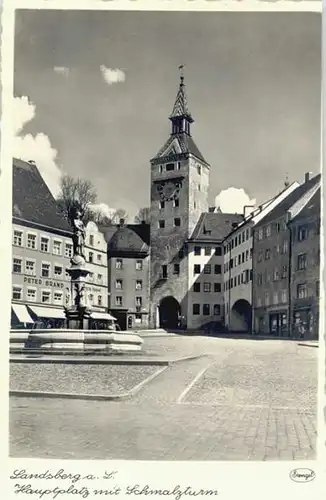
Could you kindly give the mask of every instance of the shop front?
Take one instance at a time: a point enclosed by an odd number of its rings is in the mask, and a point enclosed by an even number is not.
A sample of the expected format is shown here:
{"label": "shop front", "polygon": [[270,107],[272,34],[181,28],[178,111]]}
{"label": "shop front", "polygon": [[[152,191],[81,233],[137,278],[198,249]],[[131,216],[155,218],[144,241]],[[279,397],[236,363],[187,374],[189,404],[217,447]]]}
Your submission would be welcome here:
{"label": "shop front", "polygon": [[33,327],[34,321],[29,312],[25,304],[17,304],[13,303],[11,307],[11,328],[14,329],[25,329],[29,328],[30,329]]}
{"label": "shop front", "polygon": [[116,318],[110,314],[106,312],[92,312],[90,316],[90,329],[93,330],[116,330]]}
{"label": "shop front", "polygon": [[63,309],[39,306],[33,306],[29,305],[28,309],[33,320],[33,329],[42,329],[46,328],[61,329],[66,327],[66,317]]}
{"label": "shop front", "polygon": [[288,319],[287,321],[288,316],[287,311],[281,310],[283,311],[273,311],[275,312],[269,314],[269,331],[271,335],[273,335],[281,337],[287,337],[289,336],[288,331]]}

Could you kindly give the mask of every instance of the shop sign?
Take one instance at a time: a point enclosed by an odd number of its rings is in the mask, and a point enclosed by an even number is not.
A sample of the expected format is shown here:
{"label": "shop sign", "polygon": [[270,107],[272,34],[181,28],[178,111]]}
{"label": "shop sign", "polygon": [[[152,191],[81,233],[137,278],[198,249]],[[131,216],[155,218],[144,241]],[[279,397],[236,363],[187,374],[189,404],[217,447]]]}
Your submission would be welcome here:
{"label": "shop sign", "polygon": [[46,280],[38,278],[29,277],[25,276],[24,278],[24,282],[30,284],[45,286],[45,287],[62,288],[64,287],[64,283],[51,280]]}

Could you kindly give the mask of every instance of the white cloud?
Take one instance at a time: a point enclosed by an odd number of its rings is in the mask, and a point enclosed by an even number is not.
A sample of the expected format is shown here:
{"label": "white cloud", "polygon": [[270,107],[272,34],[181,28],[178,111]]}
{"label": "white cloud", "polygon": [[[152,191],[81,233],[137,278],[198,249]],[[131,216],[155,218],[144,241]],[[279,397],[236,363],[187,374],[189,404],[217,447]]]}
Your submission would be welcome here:
{"label": "white cloud", "polygon": [[216,196],[215,201],[216,206],[220,208],[223,213],[243,213],[243,209],[245,205],[256,205],[256,199],[250,199],[250,197],[243,188],[230,187],[230,188],[223,190]]}
{"label": "white cloud", "polygon": [[70,68],[62,66],[55,66],[53,69],[54,72],[67,78],[68,77],[70,72]]}
{"label": "white cloud", "polygon": [[97,203],[99,204],[94,204],[90,205],[90,208],[94,213],[102,215],[106,217],[110,218],[114,215],[116,211],[115,209],[108,206],[107,204],[103,203]]}
{"label": "white cloud", "polygon": [[28,100],[28,96],[14,98],[14,157],[26,161],[34,160],[41,174],[48,186],[54,196],[58,195],[60,178],[62,173],[56,163],[57,152],[52,146],[49,137],[43,133],[38,133],[34,136],[30,134],[24,135],[19,135],[25,124],[34,118],[36,111],[35,105]]}
{"label": "white cloud", "polygon": [[101,64],[100,69],[100,70],[104,79],[108,85],[111,85],[115,83],[120,83],[125,81],[125,74],[123,70],[117,68],[115,69],[107,68],[106,66],[102,65]]}

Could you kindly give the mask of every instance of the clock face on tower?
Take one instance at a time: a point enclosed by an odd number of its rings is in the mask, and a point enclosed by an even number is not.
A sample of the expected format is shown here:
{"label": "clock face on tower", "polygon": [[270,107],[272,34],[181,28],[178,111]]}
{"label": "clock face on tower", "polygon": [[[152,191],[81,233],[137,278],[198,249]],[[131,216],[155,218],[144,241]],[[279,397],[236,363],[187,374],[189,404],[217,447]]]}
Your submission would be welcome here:
{"label": "clock face on tower", "polygon": [[167,201],[172,200],[178,198],[181,186],[181,183],[170,180],[159,185],[158,185],[157,189],[159,193],[162,200]]}

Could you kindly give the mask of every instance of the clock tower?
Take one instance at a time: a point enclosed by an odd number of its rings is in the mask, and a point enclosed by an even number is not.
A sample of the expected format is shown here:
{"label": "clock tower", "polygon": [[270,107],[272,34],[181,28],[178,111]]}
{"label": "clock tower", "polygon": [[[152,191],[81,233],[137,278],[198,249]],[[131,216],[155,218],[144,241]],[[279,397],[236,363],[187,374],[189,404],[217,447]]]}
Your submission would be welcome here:
{"label": "clock tower", "polygon": [[191,135],[191,127],[194,121],[188,108],[183,73],[183,67],[181,66],[180,84],[172,113],[169,118],[171,122],[171,135],[155,157],[151,159],[151,191],[150,214],[151,256],[151,321],[153,328],[161,327],[174,329],[180,322],[184,321],[186,316],[189,277],[187,243],[202,213],[208,211],[209,165],[197,147]]}

